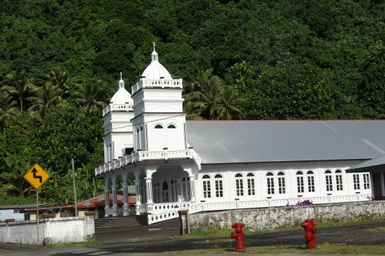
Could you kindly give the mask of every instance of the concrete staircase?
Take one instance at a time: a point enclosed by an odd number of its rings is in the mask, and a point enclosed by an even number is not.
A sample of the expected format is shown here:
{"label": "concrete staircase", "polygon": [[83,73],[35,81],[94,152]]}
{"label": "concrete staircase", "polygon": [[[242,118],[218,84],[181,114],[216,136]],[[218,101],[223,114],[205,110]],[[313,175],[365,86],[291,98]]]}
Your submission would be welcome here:
{"label": "concrete staircase", "polygon": [[95,219],[95,229],[117,228],[148,225],[147,224],[147,217],[144,215],[140,215],[138,216],[127,216],[121,217],[123,216],[115,217],[111,217],[105,218]]}

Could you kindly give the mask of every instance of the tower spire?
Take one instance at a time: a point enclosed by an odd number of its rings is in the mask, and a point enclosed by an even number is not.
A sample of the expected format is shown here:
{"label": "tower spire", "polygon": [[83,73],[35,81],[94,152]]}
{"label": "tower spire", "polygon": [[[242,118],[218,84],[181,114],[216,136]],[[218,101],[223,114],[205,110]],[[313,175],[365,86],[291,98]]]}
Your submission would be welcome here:
{"label": "tower spire", "polygon": [[152,62],[153,61],[158,61],[158,54],[155,49],[155,42],[153,42],[153,51],[151,55]]}
{"label": "tower spire", "polygon": [[120,72],[120,79],[119,84],[119,88],[124,88],[125,87],[125,83],[123,79],[122,78],[122,72]]}

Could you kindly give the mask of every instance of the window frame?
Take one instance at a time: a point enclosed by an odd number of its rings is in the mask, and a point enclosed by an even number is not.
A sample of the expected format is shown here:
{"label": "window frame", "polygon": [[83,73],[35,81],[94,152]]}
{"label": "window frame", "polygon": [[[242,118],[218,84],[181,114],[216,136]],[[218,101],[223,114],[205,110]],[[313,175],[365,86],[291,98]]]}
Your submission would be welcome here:
{"label": "window frame", "polygon": [[332,172],[330,170],[326,170],[324,173],[325,175],[325,179],[326,191],[329,192],[333,192],[333,185]]}
{"label": "window frame", "polygon": [[278,194],[286,194],[286,183],[285,174],[284,172],[280,172],[277,174],[278,180]]}
{"label": "window frame", "polygon": [[215,186],[215,196],[218,198],[223,198],[224,194],[223,196],[223,178],[221,174],[217,174],[214,176]]}
{"label": "window frame", "polygon": [[297,193],[304,193],[305,191],[304,176],[302,171],[297,171],[296,175],[297,187]]}
{"label": "window frame", "polygon": [[360,190],[361,186],[360,185],[360,175],[358,174],[353,174],[353,189],[356,190]]}
{"label": "window frame", "polygon": [[236,188],[235,186],[236,192],[236,196],[244,196],[244,192],[243,175],[241,173],[237,173],[235,176]]}
{"label": "window frame", "polygon": [[255,175],[253,173],[249,173],[246,175],[247,183],[247,195],[250,196],[254,196],[255,194]]}
{"label": "window frame", "polygon": [[207,174],[202,177],[203,199],[204,198],[211,198],[211,186],[210,181],[211,183],[211,177]]}
{"label": "window frame", "polygon": [[267,195],[274,195],[275,193],[274,175],[272,172],[271,172],[267,172],[269,173],[266,173],[267,191]]}

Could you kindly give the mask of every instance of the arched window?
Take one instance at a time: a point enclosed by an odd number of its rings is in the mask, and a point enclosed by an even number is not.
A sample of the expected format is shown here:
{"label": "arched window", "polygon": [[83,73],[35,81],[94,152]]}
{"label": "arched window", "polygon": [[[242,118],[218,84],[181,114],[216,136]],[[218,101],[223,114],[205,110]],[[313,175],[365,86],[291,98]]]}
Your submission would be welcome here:
{"label": "arched window", "polygon": [[299,171],[296,173],[297,185],[297,192],[300,193],[304,193],[304,181],[303,172]]}
{"label": "arched window", "polygon": [[255,187],[254,174],[252,173],[248,173],[247,176],[247,181],[248,193],[249,197],[251,195],[255,195]]}
{"label": "arched window", "polygon": [[170,184],[171,183],[170,187],[171,187],[170,191],[171,189],[171,202],[174,202],[175,200],[175,185],[174,180],[171,180]]}
{"label": "arched window", "polygon": [[243,178],[242,174],[239,174],[239,173],[235,175],[236,181],[236,195],[238,196],[242,196],[244,195],[243,188]]}
{"label": "arched window", "polygon": [[155,127],[155,129],[163,129],[163,126],[161,124],[157,124]]}
{"label": "arched window", "polygon": [[342,173],[342,171],[341,170],[337,170],[335,171],[336,183],[336,190],[338,191],[342,191],[343,189]]}
{"label": "arched window", "polygon": [[333,191],[333,187],[332,178],[331,172],[330,170],[326,170],[325,173],[326,189],[326,191],[330,192]]}
{"label": "arched window", "polygon": [[269,172],[266,174],[267,178],[267,194],[269,194],[270,195],[275,193],[274,182],[274,177],[273,173]]}
{"label": "arched window", "polygon": [[285,175],[283,172],[279,172],[278,175],[278,190],[279,194],[285,194],[286,192]]}
{"label": "arched window", "polygon": [[183,177],[182,180],[182,196],[185,202],[186,201],[188,200],[187,197],[187,187],[188,185],[186,181],[186,177]]}
{"label": "arched window", "polygon": [[169,201],[168,190],[168,184],[165,180],[165,182],[163,182],[162,188],[162,192],[163,202],[167,202]]}
{"label": "arched window", "polygon": [[155,203],[159,203],[158,193],[158,189],[159,183],[153,183],[153,195],[154,199],[153,199]]}
{"label": "arched window", "polygon": [[205,174],[202,178],[203,180],[203,194],[204,198],[211,198],[211,193],[210,180],[210,176],[206,175]]}
{"label": "arched window", "polygon": [[308,188],[308,192],[315,192],[315,186],[314,175],[313,171],[308,171],[307,174]]}
{"label": "arched window", "polygon": [[214,178],[215,180],[215,191],[216,191],[215,193],[216,197],[223,197],[223,186],[222,175],[218,174],[217,175],[216,174]]}
{"label": "arched window", "polygon": [[170,126],[169,124],[167,128],[170,129],[174,129],[177,127],[173,124],[170,124]]}

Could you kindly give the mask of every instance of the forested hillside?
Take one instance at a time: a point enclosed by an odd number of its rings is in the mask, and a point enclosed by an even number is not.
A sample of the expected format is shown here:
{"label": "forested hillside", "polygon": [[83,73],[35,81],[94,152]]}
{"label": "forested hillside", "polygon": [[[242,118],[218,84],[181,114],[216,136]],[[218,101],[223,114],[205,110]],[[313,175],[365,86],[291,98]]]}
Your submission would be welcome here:
{"label": "forested hillside", "polygon": [[101,111],[118,87],[119,72],[122,71],[128,90],[151,60],[152,42],[156,42],[160,61],[175,78],[183,78],[185,82],[185,109],[190,119],[378,119],[385,118],[385,3],[381,0],[314,0],[290,1],[286,0],[232,1],[198,0],[140,0],[1,0],[0,8],[0,204],[33,201],[33,190],[23,180],[22,175],[35,162],[39,162],[52,175],[41,191],[46,202],[72,203],[71,157],[75,159],[79,196],[81,200],[101,193],[103,184],[93,178],[93,168],[103,161]]}

